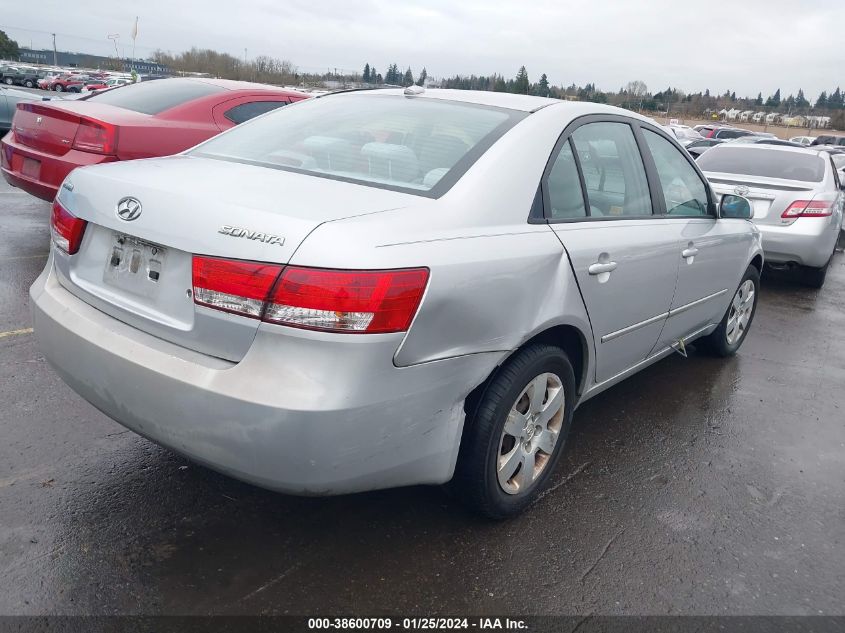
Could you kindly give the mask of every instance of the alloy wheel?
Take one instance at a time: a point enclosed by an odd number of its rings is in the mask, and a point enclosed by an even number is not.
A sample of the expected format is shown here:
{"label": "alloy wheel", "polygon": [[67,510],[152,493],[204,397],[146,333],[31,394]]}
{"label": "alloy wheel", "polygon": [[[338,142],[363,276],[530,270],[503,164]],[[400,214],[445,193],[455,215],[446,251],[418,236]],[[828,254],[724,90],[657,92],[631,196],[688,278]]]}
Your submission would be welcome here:
{"label": "alloy wheel", "polygon": [[726,338],[729,345],[733,345],[742,338],[750,322],[754,306],[755,292],[755,287],[753,281],[749,279],[741,284],[736,293],[730,306],[726,330]]}
{"label": "alloy wheel", "polygon": [[531,380],[520,393],[508,414],[500,441],[497,463],[497,475],[500,486],[508,494],[518,494],[526,491],[545,469],[554,451],[563,424],[565,397],[563,385],[560,377],[552,373],[543,373]]}

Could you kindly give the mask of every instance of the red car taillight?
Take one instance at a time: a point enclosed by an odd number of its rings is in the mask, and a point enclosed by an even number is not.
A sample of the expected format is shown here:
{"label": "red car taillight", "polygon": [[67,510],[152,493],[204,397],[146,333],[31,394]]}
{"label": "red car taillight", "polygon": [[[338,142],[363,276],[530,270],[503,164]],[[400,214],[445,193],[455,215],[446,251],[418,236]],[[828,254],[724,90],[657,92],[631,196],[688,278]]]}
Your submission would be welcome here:
{"label": "red car taillight", "polygon": [[379,333],[400,332],[408,329],[419,305],[428,280],[429,271],[425,269],[414,269],[371,271],[349,271],[287,267],[283,272],[270,300],[264,317],[265,321],[297,327],[337,332],[364,333]]}
{"label": "red car taillight", "polygon": [[370,271],[349,271],[295,267],[194,256],[193,261],[193,275],[194,299],[197,304],[281,325],[332,332],[361,333],[385,333],[407,331],[418,308],[428,280],[428,268]]}
{"label": "red car taillight", "polygon": [[279,265],[201,257],[195,256],[193,260],[193,291],[195,303],[220,310],[252,318],[261,318],[269,295],[282,269]]}
{"label": "red car taillight", "polygon": [[81,244],[87,222],[74,216],[62,206],[58,200],[54,200],[52,208],[51,223],[51,238],[58,248],[70,255],[77,253]]}
{"label": "red car taillight", "polygon": [[117,126],[104,122],[91,119],[84,119],[80,122],[72,147],[75,149],[90,152],[104,154],[114,154],[116,149],[117,141]]}
{"label": "red car taillight", "polygon": [[815,200],[811,201],[803,200],[795,200],[782,214],[782,218],[788,220],[793,220],[799,217],[824,217],[831,216],[833,212],[833,201]]}

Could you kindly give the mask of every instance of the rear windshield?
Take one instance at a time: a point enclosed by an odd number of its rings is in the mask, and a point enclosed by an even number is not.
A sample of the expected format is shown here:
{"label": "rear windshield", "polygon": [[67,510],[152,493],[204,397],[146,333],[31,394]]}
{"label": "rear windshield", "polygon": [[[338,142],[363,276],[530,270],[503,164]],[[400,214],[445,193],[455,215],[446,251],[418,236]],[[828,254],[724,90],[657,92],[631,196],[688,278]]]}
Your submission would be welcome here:
{"label": "rear windshield", "polygon": [[739,174],[752,176],[816,182],[821,182],[824,177],[824,161],[817,155],[793,151],[786,151],[777,149],[728,147],[723,145],[705,153],[698,160],[699,167],[705,171]]}
{"label": "rear windshield", "polygon": [[303,101],[248,122],[203,144],[191,154],[252,164],[436,197],[449,188],[493,142],[524,117],[525,112],[419,97],[361,95],[353,93]]}
{"label": "rear windshield", "polygon": [[170,79],[151,80],[124,86],[116,90],[112,90],[91,96],[87,100],[119,107],[145,114],[154,115],[198,98],[224,91],[221,87],[200,81],[174,78]]}

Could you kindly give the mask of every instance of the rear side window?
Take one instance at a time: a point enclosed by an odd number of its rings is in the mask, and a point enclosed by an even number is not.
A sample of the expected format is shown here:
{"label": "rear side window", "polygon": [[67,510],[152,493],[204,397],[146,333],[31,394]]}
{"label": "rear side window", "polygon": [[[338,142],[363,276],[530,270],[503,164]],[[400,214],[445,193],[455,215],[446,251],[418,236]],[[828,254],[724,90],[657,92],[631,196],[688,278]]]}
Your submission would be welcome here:
{"label": "rear side window", "polygon": [[554,220],[563,219],[583,218],[587,216],[582,189],[577,167],[571,145],[571,141],[567,141],[563,146],[550,171],[547,182],[549,202],[549,218]]}
{"label": "rear side window", "polygon": [[644,129],[643,133],[655,163],[664,197],[667,215],[702,216],[708,214],[708,199],[705,184],[681,152],[671,143],[654,132]]}
{"label": "rear side window", "polygon": [[589,204],[589,215],[594,217],[641,216],[652,215],[652,207],[648,184],[641,156],[631,127],[625,123],[607,122],[585,124],[578,128],[571,136],[581,165]]}
{"label": "rear side window", "polygon": [[246,103],[234,107],[225,112],[224,116],[235,124],[239,124],[257,116],[273,110],[282,106],[286,105],[286,101],[258,101],[254,102]]}
{"label": "rear side window", "polygon": [[87,100],[123,108],[145,114],[153,115],[183,104],[189,101],[224,91],[224,88],[200,81],[174,78],[168,79],[153,80],[127,85],[118,90],[105,92],[92,96]]}
{"label": "rear side window", "polygon": [[825,167],[824,161],[820,156],[801,152],[771,148],[735,147],[720,146],[716,147],[702,155],[698,162],[699,167],[704,171],[738,174],[753,176],[812,182],[820,182],[824,179]]}

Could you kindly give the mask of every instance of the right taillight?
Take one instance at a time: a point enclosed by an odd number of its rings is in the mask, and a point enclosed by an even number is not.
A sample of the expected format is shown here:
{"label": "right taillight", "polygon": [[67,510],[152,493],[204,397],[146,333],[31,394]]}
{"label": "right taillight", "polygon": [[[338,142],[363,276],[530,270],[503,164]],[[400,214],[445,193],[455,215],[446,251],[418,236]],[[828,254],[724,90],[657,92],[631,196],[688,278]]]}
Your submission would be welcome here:
{"label": "right taillight", "polygon": [[78,218],[65,209],[57,199],[53,202],[52,208],[51,221],[51,236],[53,241],[57,247],[68,254],[72,255],[79,251],[87,221]]}
{"label": "right taillight", "polygon": [[102,154],[114,154],[116,151],[117,139],[117,126],[104,122],[91,119],[83,119],[79,125],[72,145],[73,149]]}
{"label": "right taillight", "polygon": [[419,306],[428,281],[429,271],[425,268],[390,270],[339,270],[296,267],[195,256],[193,260],[193,294],[195,303],[211,308],[262,320],[275,324],[322,331],[350,333],[387,333],[407,331]]}
{"label": "right taillight", "polygon": [[358,271],[287,267],[283,272],[270,300],[264,317],[265,321],[296,327],[336,332],[359,333],[385,333],[407,331],[416,313],[426,286],[429,272],[426,268],[392,270]]}
{"label": "right taillight", "polygon": [[796,200],[782,213],[781,218],[785,220],[793,220],[799,217],[822,217],[831,216],[833,212],[833,202],[821,200]]}

